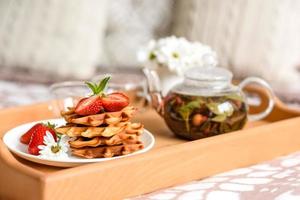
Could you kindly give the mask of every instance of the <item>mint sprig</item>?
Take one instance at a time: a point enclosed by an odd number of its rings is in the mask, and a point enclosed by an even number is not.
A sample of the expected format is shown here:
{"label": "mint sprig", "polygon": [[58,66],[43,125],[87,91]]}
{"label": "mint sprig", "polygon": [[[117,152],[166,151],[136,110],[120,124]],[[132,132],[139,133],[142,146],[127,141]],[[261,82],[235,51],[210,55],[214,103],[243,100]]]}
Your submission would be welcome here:
{"label": "mint sprig", "polygon": [[98,84],[96,83],[86,81],[85,83],[92,91],[94,96],[95,95],[104,95],[104,91],[111,77],[109,76],[107,77],[106,77],[99,82]]}

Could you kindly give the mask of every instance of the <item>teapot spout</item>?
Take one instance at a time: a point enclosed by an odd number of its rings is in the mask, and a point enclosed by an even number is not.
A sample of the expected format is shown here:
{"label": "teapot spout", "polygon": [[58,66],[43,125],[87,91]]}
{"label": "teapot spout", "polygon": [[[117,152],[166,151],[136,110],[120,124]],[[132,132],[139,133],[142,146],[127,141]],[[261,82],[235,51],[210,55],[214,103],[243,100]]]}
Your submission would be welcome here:
{"label": "teapot spout", "polygon": [[156,71],[146,68],[144,68],[143,71],[146,77],[148,84],[148,90],[150,94],[151,100],[151,104],[160,115],[163,115],[164,111],[163,104],[163,97],[161,91],[161,87],[160,80]]}

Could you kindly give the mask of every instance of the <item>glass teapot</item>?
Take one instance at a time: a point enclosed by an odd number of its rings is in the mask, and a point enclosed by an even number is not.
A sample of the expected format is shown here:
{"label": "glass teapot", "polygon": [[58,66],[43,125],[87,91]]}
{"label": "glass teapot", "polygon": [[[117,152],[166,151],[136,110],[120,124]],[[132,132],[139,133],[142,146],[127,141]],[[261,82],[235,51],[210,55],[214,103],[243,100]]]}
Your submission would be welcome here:
{"label": "glass teapot", "polygon": [[[178,136],[187,139],[193,140],[207,137],[238,130],[243,128],[247,120],[259,120],[267,116],[272,110],[274,106],[274,95],[272,90],[268,83],[262,79],[255,77],[249,77],[245,79],[237,86],[232,84],[232,73],[226,69],[218,67],[209,67],[205,68],[192,68],[185,73],[183,82],[176,85],[171,89],[165,97],[162,96],[159,78],[155,70],[145,68],[144,72],[147,78],[152,104],[157,111],[164,119],[169,128]],[[269,100],[267,108],[263,112],[256,114],[249,114],[245,96],[243,92],[243,88],[250,83],[254,83],[259,85],[266,89]]]}

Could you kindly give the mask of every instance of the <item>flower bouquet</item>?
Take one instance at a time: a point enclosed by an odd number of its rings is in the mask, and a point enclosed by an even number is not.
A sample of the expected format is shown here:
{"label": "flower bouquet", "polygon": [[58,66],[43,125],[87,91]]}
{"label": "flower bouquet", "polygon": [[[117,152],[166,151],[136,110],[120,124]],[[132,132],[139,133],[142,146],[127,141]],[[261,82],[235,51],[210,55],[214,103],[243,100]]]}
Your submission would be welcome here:
{"label": "flower bouquet", "polygon": [[138,61],[142,63],[144,67],[156,70],[160,76],[162,83],[163,93],[166,94],[171,87],[175,84],[181,81],[184,74],[187,69],[194,67],[213,67],[217,65],[217,55],[210,47],[199,42],[191,42],[182,37],[171,36],[171,37],[162,38],[158,40],[152,40],[142,49],[137,53],[137,57]]}

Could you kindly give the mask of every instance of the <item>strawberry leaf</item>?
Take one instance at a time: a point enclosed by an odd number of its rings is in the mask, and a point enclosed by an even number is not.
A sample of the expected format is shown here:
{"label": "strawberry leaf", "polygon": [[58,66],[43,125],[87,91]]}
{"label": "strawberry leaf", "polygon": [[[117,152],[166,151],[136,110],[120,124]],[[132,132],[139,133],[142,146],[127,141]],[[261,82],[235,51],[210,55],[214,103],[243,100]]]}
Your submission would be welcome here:
{"label": "strawberry leaf", "polygon": [[49,122],[48,122],[45,124],[44,125],[52,129],[55,129],[56,125],[57,124],[52,124]]}
{"label": "strawberry leaf", "polygon": [[63,135],[63,134],[56,132],[56,135],[58,139],[58,144],[61,139]]}

